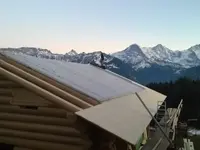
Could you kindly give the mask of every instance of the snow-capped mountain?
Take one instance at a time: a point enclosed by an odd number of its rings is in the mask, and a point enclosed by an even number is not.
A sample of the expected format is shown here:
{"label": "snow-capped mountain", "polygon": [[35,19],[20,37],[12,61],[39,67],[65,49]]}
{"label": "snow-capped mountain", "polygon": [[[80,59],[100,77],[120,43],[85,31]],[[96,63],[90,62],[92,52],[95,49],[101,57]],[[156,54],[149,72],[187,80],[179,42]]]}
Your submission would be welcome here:
{"label": "snow-capped mountain", "polygon": [[147,56],[144,54],[140,47],[136,44],[133,44],[131,45],[127,48],[125,50],[114,53],[111,55],[113,56],[120,59],[121,60],[127,63],[129,63],[133,65],[131,66],[135,69],[143,68],[148,67],[150,66]]}
{"label": "snow-capped mountain", "polygon": [[75,50],[72,49],[72,50],[67,53],[67,55],[74,56],[78,54]]}
{"label": "snow-capped mountain", "polygon": [[[176,51],[171,50],[163,45],[159,44],[153,47],[141,47],[136,44],[133,44],[121,51],[111,54],[104,54],[104,59],[105,57],[104,63],[106,66],[106,68],[130,79],[135,80],[143,84],[146,84],[150,82],[158,82],[174,80],[181,76],[189,76],[193,78],[200,77],[200,45],[193,46],[188,49],[181,51],[176,50]],[[89,53],[81,52],[83,53],[78,53],[74,50],[69,51],[65,54],[55,54],[50,51],[46,49],[37,48],[31,47],[24,47],[20,48],[1,48],[0,50],[5,51],[11,51],[15,53],[22,53],[28,55],[49,59],[54,59],[62,61],[67,61],[87,64],[88,63],[96,62],[97,63],[100,58],[100,51]]]}
{"label": "snow-capped mountain", "polygon": [[[134,44],[129,46],[129,47],[122,51],[114,53],[112,55],[126,62],[132,63],[133,64],[133,68],[137,69],[146,68],[150,67],[153,64],[157,64],[163,66],[170,66],[179,69],[189,68],[193,67],[198,66],[200,65],[200,45],[197,45],[190,48],[186,50],[180,51],[175,51],[171,50],[164,46],[160,44],[157,45],[153,47],[139,47],[138,45]],[[128,49],[128,54],[127,52]]]}
{"label": "snow-capped mountain", "polygon": [[18,48],[1,48],[0,50],[7,51],[12,51],[16,53],[21,53],[33,56],[45,58],[50,58],[54,55],[50,50],[38,48],[32,47],[22,47]]}
{"label": "snow-capped mountain", "polygon": [[200,44],[193,46],[188,49],[188,51],[191,51],[195,53],[198,59],[200,59]]}

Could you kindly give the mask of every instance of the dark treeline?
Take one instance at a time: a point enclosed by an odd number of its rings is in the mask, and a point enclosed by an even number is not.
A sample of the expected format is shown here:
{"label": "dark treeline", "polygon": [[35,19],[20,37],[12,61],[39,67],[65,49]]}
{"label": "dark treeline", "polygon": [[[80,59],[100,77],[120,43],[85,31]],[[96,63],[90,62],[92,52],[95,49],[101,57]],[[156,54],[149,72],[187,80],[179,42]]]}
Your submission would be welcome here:
{"label": "dark treeline", "polygon": [[183,107],[180,118],[181,121],[186,121],[189,119],[198,119],[198,123],[197,121],[195,126],[200,127],[200,80],[193,80],[186,78],[181,78],[174,82],[158,83],[153,83],[146,85],[150,88],[163,94],[167,96],[166,100],[167,102],[167,107],[177,107],[177,106],[182,98],[183,100]]}

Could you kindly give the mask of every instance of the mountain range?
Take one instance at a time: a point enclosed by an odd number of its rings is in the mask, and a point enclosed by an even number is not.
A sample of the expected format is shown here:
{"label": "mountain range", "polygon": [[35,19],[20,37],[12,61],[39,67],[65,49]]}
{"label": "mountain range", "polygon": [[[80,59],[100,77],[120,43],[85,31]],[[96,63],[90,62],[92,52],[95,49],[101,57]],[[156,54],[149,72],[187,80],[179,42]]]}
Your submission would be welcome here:
{"label": "mountain range", "polygon": [[[153,47],[141,47],[137,44],[133,44],[121,51],[116,52],[111,54],[104,53],[104,59],[105,57],[104,63],[107,69],[126,77],[132,80],[134,80],[142,84],[147,84],[151,82],[162,82],[171,81],[175,80],[180,77],[185,76],[189,77],[193,79],[199,78],[200,74],[200,45],[196,45],[184,50],[171,50],[163,45],[159,44]],[[96,51],[91,53],[87,53],[83,52],[78,54],[74,49],[70,51],[65,54],[56,54],[51,52],[50,50],[32,47],[22,47],[20,48],[1,48],[0,51],[11,51],[15,53],[22,53],[28,55],[49,59],[54,59],[62,61],[81,63],[87,64],[100,59],[100,51]]]}

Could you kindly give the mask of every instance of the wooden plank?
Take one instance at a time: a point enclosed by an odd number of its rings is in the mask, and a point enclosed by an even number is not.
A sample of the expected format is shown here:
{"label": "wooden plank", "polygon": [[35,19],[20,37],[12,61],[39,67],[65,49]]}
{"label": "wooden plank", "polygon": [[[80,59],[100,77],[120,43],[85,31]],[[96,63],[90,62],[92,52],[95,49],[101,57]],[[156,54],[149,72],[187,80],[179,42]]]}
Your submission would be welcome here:
{"label": "wooden plank", "polygon": [[8,113],[0,112],[0,120],[16,121],[21,122],[36,123],[43,124],[58,125],[67,126],[71,126],[75,124],[76,119],[71,117],[67,118],[60,118],[44,116],[29,115],[25,114]]}
{"label": "wooden plank", "polygon": [[34,140],[44,141],[48,142],[61,143],[66,144],[83,145],[91,145],[91,144],[88,139],[87,141],[79,137],[63,136],[55,135],[51,134],[39,133],[35,132],[31,132],[16,130],[8,129],[4,128],[0,128],[0,135],[3,136],[14,137],[27,139]]}
{"label": "wooden plank", "polygon": [[80,136],[80,132],[75,129],[71,127],[60,126],[50,125],[46,125],[30,123],[25,123],[14,121],[8,121],[0,120],[0,126],[1,128],[5,128],[19,130],[34,132],[45,133],[61,135],[65,136],[66,135],[76,136]]}
{"label": "wooden plank", "polygon": [[39,141],[35,140],[30,140],[19,138],[10,137],[4,136],[0,136],[0,142],[8,144],[12,144],[17,146],[27,148],[41,150],[83,150],[86,148],[82,146],[69,145],[65,144],[60,144],[48,142]]}
{"label": "wooden plank", "polygon": [[66,117],[68,113],[66,110],[62,109],[55,108],[39,107],[36,109],[29,109],[23,108],[19,106],[5,105],[0,105],[0,112],[16,113],[22,114],[26,114],[37,115],[46,116],[59,117],[66,118]]}

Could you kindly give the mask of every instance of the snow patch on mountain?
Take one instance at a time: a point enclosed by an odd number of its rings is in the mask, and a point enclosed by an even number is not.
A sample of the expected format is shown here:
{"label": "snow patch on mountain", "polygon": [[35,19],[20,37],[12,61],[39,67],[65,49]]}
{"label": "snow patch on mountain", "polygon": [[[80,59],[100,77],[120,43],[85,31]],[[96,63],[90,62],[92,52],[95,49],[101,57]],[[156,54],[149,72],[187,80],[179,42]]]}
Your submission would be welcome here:
{"label": "snow patch on mountain", "polygon": [[118,67],[114,64],[107,64],[106,67],[109,68],[119,69],[119,67]]}

